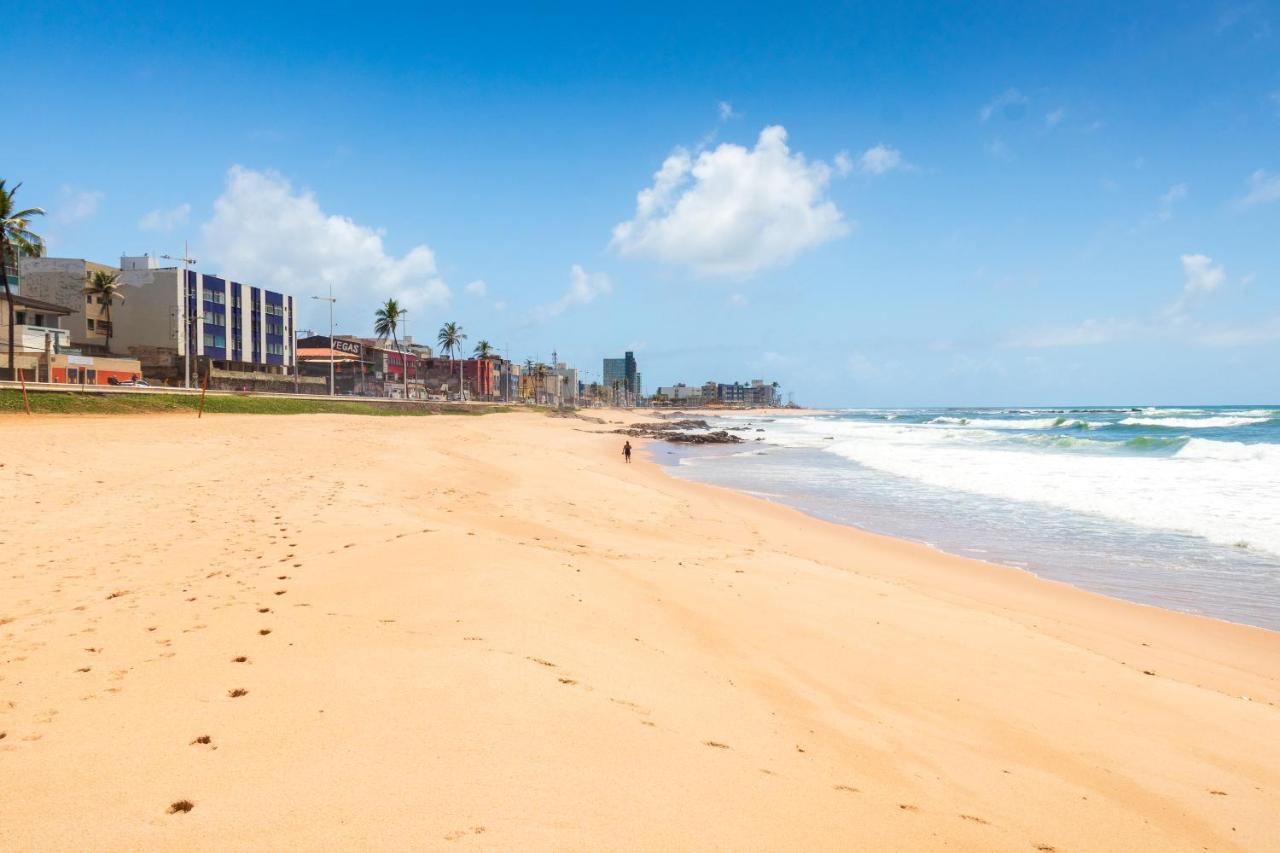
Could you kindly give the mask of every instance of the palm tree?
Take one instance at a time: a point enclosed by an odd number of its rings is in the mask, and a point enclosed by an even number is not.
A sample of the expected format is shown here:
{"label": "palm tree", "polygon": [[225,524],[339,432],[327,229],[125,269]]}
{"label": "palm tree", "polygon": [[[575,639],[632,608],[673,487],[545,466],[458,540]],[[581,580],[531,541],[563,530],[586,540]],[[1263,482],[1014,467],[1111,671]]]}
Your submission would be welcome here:
{"label": "palm tree", "polygon": [[[395,349],[400,351],[396,334],[398,328],[406,312],[394,298],[390,298],[375,311],[375,318],[374,331],[380,340],[384,340],[388,337],[392,338]],[[406,355],[401,352],[405,399],[408,400],[408,363]]]}
{"label": "palm tree", "polygon": [[533,392],[535,404],[537,401],[536,392],[537,390],[534,384],[535,376],[535,364],[532,358],[526,358],[524,365],[524,376],[526,380],[522,385]]}
{"label": "palm tree", "polygon": [[[462,343],[467,337],[462,328],[455,322],[450,321],[443,324],[438,334],[437,340],[440,347],[448,353],[450,360],[454,360],[454,354],[461,352]],[[459,360],[459,399],[461,400],[464,394],[462,364]]]}
{"label": "palm tree", "polygon": [[95,270],[90,276],[82,290],[83,294],[89,297],[96,297],[99,304],[105,306],[106,338],[106,351],[110,354],[110,342],[113,332],[113,326],[111,320],[111,307],[115,299],[119,298],[122,303],[125,299],[121,293],[122,288],[118,274],[112,271],[100,270]]}
{"label": "palm tree", "polygon": [[44,240],[28,228],[30,218],[46,213],[41,207],[17,210],[14,198],[22,183],[17,184],[10,190],[6,190],[4,180],[0,179],[0,280],[3,284],[7,307],[8,349],[8,363],[11,380],[17,380],[17,368],[15,358],[15,308],[9,282],[9,262],[11,257],[16,272],[18,258],[22,256],[38,257],[44,254]]}

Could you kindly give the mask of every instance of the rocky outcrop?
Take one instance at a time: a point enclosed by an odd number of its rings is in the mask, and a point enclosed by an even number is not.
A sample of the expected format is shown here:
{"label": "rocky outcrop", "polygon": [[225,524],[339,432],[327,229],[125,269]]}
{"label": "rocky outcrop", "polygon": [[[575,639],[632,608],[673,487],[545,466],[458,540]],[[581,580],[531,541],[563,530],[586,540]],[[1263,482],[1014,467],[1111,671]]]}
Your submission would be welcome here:
{"label": "rocky outcrop", "polygon": [[[627,427],[616,429],[615,433],[636,437],[656,438],[675,443],[702,444],[726,444],[741,443],[743,439],[724,430],[710,431],[710,427],[705,420],[683,419],[655,423],[651,422],[634,423]],[[708,430],[705,432],[692,432],[688,430]]]}

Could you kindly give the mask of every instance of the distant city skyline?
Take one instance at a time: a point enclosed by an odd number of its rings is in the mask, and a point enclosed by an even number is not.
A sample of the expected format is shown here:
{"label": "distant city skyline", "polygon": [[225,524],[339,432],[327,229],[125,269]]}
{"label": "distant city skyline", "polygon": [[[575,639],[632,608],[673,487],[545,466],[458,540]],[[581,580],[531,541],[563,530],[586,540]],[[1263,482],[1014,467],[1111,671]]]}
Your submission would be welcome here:
{"label": "distant city skyline", "polygon": [[648,387],[775,378],[804,405],[842,406],[1262,403],[1280,401],[1280,74],[1280,15],[1275,4],[988,4],[978,9],[825,5],[780,9],[703,5],[615,11],[587,5],[542,13],[525,6],[308,12],[258,5],[181,8],[144,3],[115,8],[71,2],[50,10],[25,5],[6,13],[6,61],[31,83],[0,142],[1,179],[22,184],[18,201],[48,209],[34,229],[48,237],[50,255],[116,264],[122,255],[180,254],[186,240],[200,270],[295,296],[300,327],[328,332],[328,305],[307,298],[334,288],[338,331],[366,335],[377,304],[392,296],[408,307],[408,334],[426,342],[449,319],[516,359],[557,352],[593,382],[604,358],[634,351]]}

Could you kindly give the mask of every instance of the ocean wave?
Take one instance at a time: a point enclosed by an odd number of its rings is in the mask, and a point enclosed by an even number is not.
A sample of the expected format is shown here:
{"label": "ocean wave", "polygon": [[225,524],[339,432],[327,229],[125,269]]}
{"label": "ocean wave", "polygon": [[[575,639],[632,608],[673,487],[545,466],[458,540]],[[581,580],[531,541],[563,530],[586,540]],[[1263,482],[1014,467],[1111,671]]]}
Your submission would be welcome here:
{"label": "ocean wave", "polygon": [[1185,418],[1162,417],[1158,418],[1137,418],[1133,417],[1125,418],[1118,422],[1122,425],[1164,428],[1189,429],[1210,428],[1227,428],[1264,423],[1272,418],[1264,416],[1215,416],[1217,417]]}
{"label": "ocean wave", "polygon": [[[1019,446],[1006,433],[1004,442],[917,441],[914,435],[894,435],[862,433],[828,442],[824,450],[870,468],[947,489],[1057,507],[1119,520],[1148,528],[1189,533],[1226,546],[1246,542],[1255,548],[1280,555],[1280,478],[1274,474],[1280,461],[1280,444],[1251,445],[1178,436],[1141,436],[1129,442],[1112,442],[1119,452],[1071,452],[1068,447],[1106,450],[1095,445]],[[1044,435],[1041,440],[1093,441],[1082,437]],[[916,433],[948,434],[952,431],[916,429]]]}
{"label": "ocean wave", "polygon": [[1208,439],[1192,438],[1175,454],[1178,459],[1242,462],[1268,461],[1280,464],[1280,445],[1265,443],[1247,444],[1242,442],[1218,441]]}
{"label": "ocean wave", "polygon": [[1012,429],[1029,430],[1038,430],[1060,428],[1088,429],[1108,425],[1103,422],[1091,422],[1059,416],[1060,417],[1033,419],[1002,419],[968,418],[953,416],[938,416],[926,423],[937,425],[965,426],[980,429],[1008,430]]}

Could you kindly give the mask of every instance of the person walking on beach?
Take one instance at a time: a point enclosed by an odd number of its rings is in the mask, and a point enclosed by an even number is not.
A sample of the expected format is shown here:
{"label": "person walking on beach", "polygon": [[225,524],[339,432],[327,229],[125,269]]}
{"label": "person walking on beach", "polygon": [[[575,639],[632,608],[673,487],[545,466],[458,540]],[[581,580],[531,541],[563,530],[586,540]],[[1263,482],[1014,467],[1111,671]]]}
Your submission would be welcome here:
{"label": "person walking on beach", "polygon": [[628,440],[624,444],[623,450],[622,452],[626,463],[630,463],[631,459],[631,455],[632,449]]}

